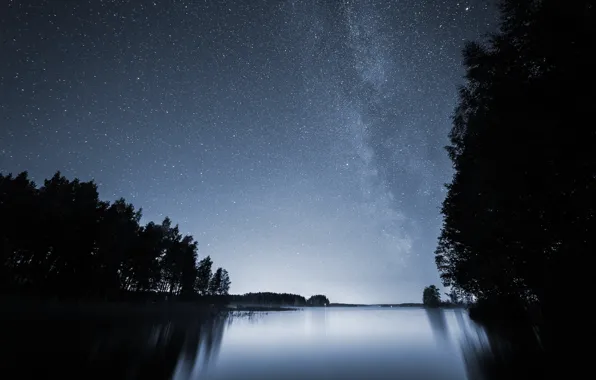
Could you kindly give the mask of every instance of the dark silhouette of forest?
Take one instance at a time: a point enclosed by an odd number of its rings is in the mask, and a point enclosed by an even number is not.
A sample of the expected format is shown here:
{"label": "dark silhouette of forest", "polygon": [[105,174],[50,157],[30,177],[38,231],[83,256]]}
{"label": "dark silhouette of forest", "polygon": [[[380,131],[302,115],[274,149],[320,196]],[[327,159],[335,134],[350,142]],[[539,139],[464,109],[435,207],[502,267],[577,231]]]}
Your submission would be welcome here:
{"label": "dark silhouette of forest", "polygon": [[300,295],[285,293],[263,292],[253,292],[240,295],[229,295],[230,302],[240,304],[265,305],[288,306],[306,306],[306,298]]}
{"label": "dark silhouette of forest", "polygon": [[301,307],[306,306],[329,306],[329,301],[327,297],[323,295],[314,295],[307,299],[303,296],[295,294],[266,292],[257,292],[255,293],[248,293],[241,295],[230,295],[228,298],[230,302],[238,304],[259,305],[291,306],[297,306]]}
{"label": "dark silhouette of forest", "polygon": [[5,295],[31,296],[43,299],[120,301],[181,300],[227,296],[231,282],[228,272],[220,267],[212,271],[213,262],[209,256],[198,261],[196,241],[189,235],[183,235],[167,216],[159,225],[153,222],[141,225],[141,211],[123,199],[110,203],[99,200],[97,186],[93,181],[68,180],[58,172],[39,188],[28,177],[27,171],[16,176],[0,174],[0,213],[2,220],[0,231],[0,292]]}
{"label": "dark silhouette of forest", "polygon": [[575,301],[590,275],[585,262],[596,247],[596,132],[592,119],[595,101],[596,33],[595,7],[593,1],[562,2],[553,0],[515,1],[500,1],[500,29],[485,42],[468,42],[463,52],[467,83],[460,90],[447,151],[456,171],[442,206],[444,221],[436,252],[436,262],[444,285],[477,299],[477,307],[471,311],[471,316],[483,319],[529,322],[539,334],[542,347],[561,346],[557,340],[570,336],[569,313],[559,310],[562,300]]}

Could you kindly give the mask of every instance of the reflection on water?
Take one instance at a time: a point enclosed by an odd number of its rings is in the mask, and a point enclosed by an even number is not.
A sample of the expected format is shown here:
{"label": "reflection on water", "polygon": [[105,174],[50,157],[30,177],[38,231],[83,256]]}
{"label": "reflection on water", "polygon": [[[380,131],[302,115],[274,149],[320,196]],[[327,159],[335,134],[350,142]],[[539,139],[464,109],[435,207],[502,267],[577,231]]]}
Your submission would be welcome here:
{"label": "reflection on water", "polygon": [[203,378],[210,369],[210,364],[217,360],[225,327],[224,322],[227,318],[219,317],[208,321],[201,325],[198,331],[187,332],[185,344],[179,356],[173,379],[177,380],[188,379],[196,379]]}
{"label": "reflection on water", "polygon": [[[23,378],[65,376],[73,375],[77,378],[144,379],[380,379],[508,379],[522,373],[507,339],[485,331],[468,319],[466,311],[414,308],[392,309],[372,308],[310,308],[298,311],[273,312],[264,314],[222,316],[196,323],[146,323],[135,321],[105,324],[74,322],[14,322],[2,325],[2,369]],[[517,372],[507,371],[502,363],[514,363]]]}
{"label": "reflection on water", "polygon": [[189,360],[197,364],[189,368],[193,370],[205,366],[217,356],[224,329],[225,318],[216,318],[202,323],[162,323],[156,324],[137,320],[114,322],[84,322],[75,320],[51,321],[4,322],[0,328],[2,350],[0,360],[0,367],[4,372],[14,374],[21,378],[53,377],[58,376],[90,379],[171,379],[176,372],[187,378],[192,374],[187,370]]}
{"label": "reflection on water", "polygon": [[446,319],[445,312],[441,309],[431,308],[425,310],[430,326],[434,334],[436,340],[438,344],[449,344],[449,330]]}

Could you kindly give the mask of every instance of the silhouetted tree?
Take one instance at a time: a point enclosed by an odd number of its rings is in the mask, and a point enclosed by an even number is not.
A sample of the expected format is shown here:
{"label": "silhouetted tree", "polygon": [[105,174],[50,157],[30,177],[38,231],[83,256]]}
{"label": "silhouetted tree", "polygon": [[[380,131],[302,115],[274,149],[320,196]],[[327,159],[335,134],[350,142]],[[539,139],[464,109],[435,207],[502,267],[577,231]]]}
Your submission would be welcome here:
{"label": "silhouetted tree", "polygon": [[196,293],[195,287],[198,271],[196,264],[197,260],[197,242],[193,240],[193,236],[186,235],[180,243],[180,260],[181,264],[180,283],[180,294],[186,298],[190,297]]}
{"label": "silhouetted tree", "polygon": [[435,285],[431,285],[429,286],[424,288],[423,293],[423,302],[424,306],[429,307],[437,307],[441,305],[440,291],[439,290]]}
{"label": "silhouetted tree", "polygon": [[221,281],[219,287],[218,294],[221,295],[228,295],[231,284],[230,278],[227,270],[223,269],[221,273]]}
{"label": "silhouetted tree", "polygon": [[137,244],[131,253],[133,258],[132,263],[135,281],[134,284],[134,290],[143,291],[157,290],[162,280],[161,262],[163,253],[163,229],[158,225],[150,221],[147,225],[139,229],[139,236]]}
{"label": "silhouetted tree", "polygon": [[212,271],[212,265],[213,263],[209,255],[200,261],[198,267],[198,271],[197,278],[195,286],[197,292],[201,295],[205,295],[209,294],[209,285],[211,281]]}
{"label": "silhouetted tree", "polygon": [[[122,198],[111,203],[99,201],[96,183],[67,179],[58,172],[39,188],[28,178],[27,171],[16,176],[0,174],[0,214],[5,222],[0,232],[0,292],[7,294],[19,294],[76,299],[93,298],[109,300],[128,299],[133,292],[143,297],[161,292],[173,297],[192,299],[197,292],[206,296],[211,276],[211,258],[205,258],[197,267],[197,244],[191,235],[183,236],[167,217],[160,226],[150,221],[144,228],[140,226],[141,212]],[[220,269],[220,274],[226,280],[220,292],[229,290],[230,279],[227,271]]]}
{"label": "silhouetted tree", "polygon": [[92,182],[80,182],[77,178],[70,182],[58,172],[49,180],[45,180],[38,193],[40,206],[39,215],[43,227],[37,232],[43,247],[37,252],[41,268],[44,274],[43,283],[43,292],[53,292],[64,297],[75,298],[88,296],[93,285],[93,252],[97,241],[102,210],[98,197],[97,186]]}
{"label": "silhouetted tree", "polygon": [[221,288],[223,271],[222,268],[217,268],[217,269],[213,275],[212,274],[211,280],[209,284],[209,294],[212,295],[217,295],[221,294],[219,292]]}
{"label": "silhouetted tree", "polygon": [[558,300],[570,297],[590,274],[582,273],[585,255],[596,247],[596,175],[596,160],[593,153],[596,146],[596,133],[585,122],[592,119],[591,110],[596,99],[594,91],[596,59],[592,49],[596,44],[596,14],[592,1],[577,1],[569,4],[554,0],[526,1],[505,0],[500,2],[501,19],[500,30],[485,43],[468,43],[463,51],[467,84],[461,88],[447,150],[456,170],[442,207],[444,222],[436,252],[436,261],[443,283],[480,300],[492,300],[481,303],[526,311],[539,306],[541,319],[552,326],[565,326],[556,319],[566,317],[556,310]]}
{"label": "silhouetted tree", "polygon": [[96,287],[95,294],[105,298],[117,298],[121,289],[129,290],[137,287],[136,271],[133,253],[139,242],[139,223],[141,216],[141,211],[135,211],[133,205],[126,203],[124,199],[120,199],[112,204],[101,203],[102,215],[99,222],[99,237],[93,259],[93,282]]}
{"label": "silhouetted tree", "polygon": [[312,306],[326,306],[330,303],[327,297],[323,295],[313,295],[306,301],[307,305]]}

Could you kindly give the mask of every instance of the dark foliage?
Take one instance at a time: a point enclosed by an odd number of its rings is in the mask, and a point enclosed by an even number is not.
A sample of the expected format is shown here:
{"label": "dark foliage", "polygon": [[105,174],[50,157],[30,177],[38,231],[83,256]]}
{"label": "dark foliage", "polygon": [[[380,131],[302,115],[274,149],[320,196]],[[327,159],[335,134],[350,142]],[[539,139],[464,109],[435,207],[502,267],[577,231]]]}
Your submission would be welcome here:
{"label": "dark foliage", "polygon": [[189,235],[183,236],[167,217],[160,225],[151,222],[144,226],[140,226],[141,212],[121,198],[113,203],[100,201],[95,182],[69,181],[58,172],[38,189],[24,172],[15,177],[0,174],[0,214],[3,218],[0,233],[0,291],[5,294],[24,295],[46,298],[75,299],[123,300],[127,301],[172,299],[193,300],[198,295],[227,295],[230,283],[227,271],[218,268],[219,283],[212,283],[211,260],[208,256],[197,265],[197,242]]}
{"label": "dark foliage", "polygon": [[273,305],[288,306],[306,306],[307,302],[304,296],[294,294],[265,292],[261,292],[257,293],[247,293],[243,295],[230,295],[230,302],[241,304]]}
{"label": "dark foliage", "polygon": [[327,297],[323,295],[312,295],[307,301],[307,305],[312,306],[328,306],[330,302],[329,301]]}
{"label": "dark foliage", "polygon": [[441,300],[440,291],[435,285],[431,285],[424,288],[423,293],[423,305],[426,307],[437,307],[441,306]]}
{"label": "dark foliage", "polygon": [[595,100],[596,34],[595,8],[592,1],[561,2],[556,0],[525,1],[503,0],[501,4],[501,28],[486,44],[468,43],[464,51],[467,84],[461,89],[447,150],[456,170],[442,208],[444,222],[436,252],[436,262],[444,284],[479,299],[479,305],[490,305],[493,310],[503,305],[515,314],[524,311],[543,332],[565,324],[555,309],[559,300],[575,296],[588,276],[582,263],[596,247],[596,157],[596,130],[590,121]]}

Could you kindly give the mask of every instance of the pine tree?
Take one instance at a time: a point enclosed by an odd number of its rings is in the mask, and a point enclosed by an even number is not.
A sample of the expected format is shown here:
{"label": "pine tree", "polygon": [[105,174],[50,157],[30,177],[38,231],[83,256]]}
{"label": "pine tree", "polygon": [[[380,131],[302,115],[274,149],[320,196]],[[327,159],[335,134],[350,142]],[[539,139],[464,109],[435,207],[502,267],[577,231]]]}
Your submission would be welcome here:
{"label": "pine tree", "polygon": [[199,295],[205,295],[210,294],[210,286],[212,274],[212,265],[213,263],[209,255],[200,261],[198,267],[196,283],[195,288]]}
{"label": "pine tree", "polygon": [[223,269],[220,267],[221,268],[217,268],[210,281],[208,291],[210,295],[219,295],[219,292],[221,288],[222,278]]}
{"label": "pine tree", "polygon": [[227,270],[223,269],[221,273],[221,280],[218,292],[219,295],[228,295],[231,283],[228,272]]}

